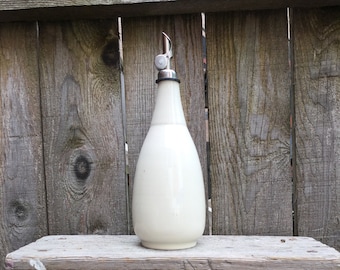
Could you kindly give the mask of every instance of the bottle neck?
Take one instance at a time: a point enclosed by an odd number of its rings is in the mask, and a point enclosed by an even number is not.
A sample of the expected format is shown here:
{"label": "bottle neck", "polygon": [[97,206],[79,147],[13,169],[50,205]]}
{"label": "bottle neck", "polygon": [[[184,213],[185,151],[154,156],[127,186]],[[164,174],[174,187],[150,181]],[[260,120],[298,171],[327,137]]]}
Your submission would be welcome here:
{"label": "bottle neck", "polygon": [[179,83],[173,80],[163,80],[158,82],[158,90],[156,102],[154,111],[151,123],[151,125],[160,125],[173,124],[186,125],[186,123],[182,106],[180,94]]}

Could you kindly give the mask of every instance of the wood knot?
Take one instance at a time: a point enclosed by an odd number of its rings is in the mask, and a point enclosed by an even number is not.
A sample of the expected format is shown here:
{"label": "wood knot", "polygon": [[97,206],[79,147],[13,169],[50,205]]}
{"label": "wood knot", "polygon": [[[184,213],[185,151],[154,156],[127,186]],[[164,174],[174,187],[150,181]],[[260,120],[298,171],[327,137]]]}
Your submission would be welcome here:
{"label": "wood knot", "polygon": [[86,180],[89,176],[91,171],[91,164],[87,158],[85,156],[81,155],[77,157],[74,163],[74,171],[76,178],[82,181]]}
{"label": "wood knot", "polygon": [[87,193],[88,188],[91,186],[92,177],[95,170],[95,164],[93,161],[93,157],[92,153],[83,149],[77,149],[72,152],[69,158],[67,174],[65,181],[65,186],[68,191],[75,200],[79,200],[83,198]]}
{"label": "wood knot", "polygon": [[[18,222],[23,222],[28,219],[29,215],[29,211],[28,206],[21,202],[17,200],[12,202],[11,202],[10,206],[11,216]],[[16,223],[15,221],[14,223]]]}
{"label": "wood knot", "polygon": [[104,63],[108,66],[118,68],[119,66],[119,47],[118,40],[111,40],[110,42],[106,44],[102,52],[102,54],[101,56]]}
{"label": "wood knot", "polygon": [[94,224],[91,224],[90,229],[91,234],[93,234],[104,235],[108,233],[106,227],[108,226],[105,226],[101,220],[96,220],[92,223]]}

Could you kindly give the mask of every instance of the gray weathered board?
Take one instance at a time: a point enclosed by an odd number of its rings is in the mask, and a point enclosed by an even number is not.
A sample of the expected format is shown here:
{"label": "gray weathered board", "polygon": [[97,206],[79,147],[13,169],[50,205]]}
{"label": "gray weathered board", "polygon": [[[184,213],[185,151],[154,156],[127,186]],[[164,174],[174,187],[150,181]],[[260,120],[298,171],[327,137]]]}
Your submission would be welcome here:
{"label": "gray weathered board", "polygon": [[135,236],[47,236],[8,255],[6,259],[6,270],[21,270],[32,269],[41,270],[50,269],[57,270],[74,269],[94,269],[98,270],[111,269],[134,269],[138,270],[147,269],[233,269],[247,270],[261,268],[272,269],[340,269],[340,253],[333,249],[311,238],[301,237],[267,236],[204,236],[200,238],[196,247],[187,250],[163,251],[147,249],[141,246],[139,239]]}
{"label": "gray weathered board", "polygon": [[111,234],[123,234],[127,232],[126,219],[126,204],[124,143],[119,74],[119,62],[117,28],[117,20],[100,21],[89,21],[59,22],[42,23],[39,25],[40,75],[41,99],[44,137],[44,152],[49,228],[50,234],[84,234],[88,233]]}
{"label": "gray weathered board", "polygon": [[340,156],[340,6],[335,8],[327,8],[315,10],[295,10],[293,15],[295,58],[295,67],[296,80],[295,84],[296,138],[296,150],[297,216],[297,234],[314,237],[340,250],[340,168],[339,164]]}
{"label": "gray weathered board", "polygon": [[31,242],[47,233],[47,225],[44,174],[40,103],[38,67],[36,31],[36,23],[18,24],[0,24],[0,263],[4,264],[3,259],[6,253]]}
{"label": "gray weathered board", "polygon": [[217,12],[234,10],[267,9],[276,9],[290,7],[309,7],[332,6],[340,4],[338,0],[257,0],[229,0],[225,1],[217,0],[119,0],[65,0],[61,1],[57,0],[51,0],[47,1],[43,0],[0,0],[0,21],[35,20],[63,20],[86,19],[108,19],[117,16],[127,17],[130,16],[148,16],[178,14],[188,14],[204,12]]}
{"label": "gray weathered board", "polygon": [[207,14],[207,45],[210,152],[212,191],[213,225],[213,234],[262,234],[292,235],[292,206],[291,202],[292,190],[290,158],[290,129],[289,125],[290,109],[289,79],[286,14],[285,10],[257,11]]}

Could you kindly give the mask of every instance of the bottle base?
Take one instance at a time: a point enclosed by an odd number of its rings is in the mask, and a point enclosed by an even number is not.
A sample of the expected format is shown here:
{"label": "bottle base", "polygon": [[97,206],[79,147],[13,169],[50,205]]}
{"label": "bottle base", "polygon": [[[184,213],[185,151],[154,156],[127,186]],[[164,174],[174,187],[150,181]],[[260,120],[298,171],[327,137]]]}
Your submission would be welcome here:
{"label": "bottle base", "polygon": [[141,241],[142,246],[146,247],[147,248],[161,250],[175,250],[186,249],[194,247],[197,243],[196,241],[183,243],[159,243],[155,242]]}

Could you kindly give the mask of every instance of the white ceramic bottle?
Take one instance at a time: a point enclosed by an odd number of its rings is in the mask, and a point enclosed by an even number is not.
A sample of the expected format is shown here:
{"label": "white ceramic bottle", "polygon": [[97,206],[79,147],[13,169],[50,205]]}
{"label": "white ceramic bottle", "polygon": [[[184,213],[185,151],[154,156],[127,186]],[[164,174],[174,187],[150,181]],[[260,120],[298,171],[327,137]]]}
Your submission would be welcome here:
{"label": "white ceramic bottle", "polygon": [[134,181],[132,205],[132,212],[134,231],[141,240],[143,246],[150,248],[168,250],[189,248],[195,246],[198,239],[203,233],[205,225],[205,195],[202,171],[196,148],[186,125],[180,96],[179,83],[175,72],[168,67],[171,56],[171,42],[168,36],[163,32],[163,46],[164,54],[156,56],[155,63],[159,70],[158,79],[158,94],[150,128],[144,142],[138,159]]}

